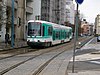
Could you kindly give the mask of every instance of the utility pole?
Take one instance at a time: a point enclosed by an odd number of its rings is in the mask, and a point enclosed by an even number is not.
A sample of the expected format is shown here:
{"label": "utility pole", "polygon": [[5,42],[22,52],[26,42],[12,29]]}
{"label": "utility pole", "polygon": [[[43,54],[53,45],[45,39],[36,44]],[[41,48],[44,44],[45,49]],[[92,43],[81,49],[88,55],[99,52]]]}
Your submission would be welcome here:
{"label": "utility pole", "polygon": [[11,32],[11,47],[14,48],[14,0],[12,0],[12,19]]}

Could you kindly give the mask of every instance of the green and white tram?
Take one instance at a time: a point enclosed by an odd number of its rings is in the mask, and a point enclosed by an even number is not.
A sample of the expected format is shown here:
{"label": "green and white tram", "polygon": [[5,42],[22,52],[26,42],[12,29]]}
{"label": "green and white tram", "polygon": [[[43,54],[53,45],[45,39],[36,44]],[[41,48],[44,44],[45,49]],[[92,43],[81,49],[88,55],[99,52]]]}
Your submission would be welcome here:
{"label": "green and white tram", "polygon": [[42,46],[46,47],[62,43],[70,41],[72,38],[72,28],[70,27],[64,26],[57,24],[45,21],[35,20],[30,20],[28,21],[28,25],[27,40],[27,44],[32,47],[38,46]]}

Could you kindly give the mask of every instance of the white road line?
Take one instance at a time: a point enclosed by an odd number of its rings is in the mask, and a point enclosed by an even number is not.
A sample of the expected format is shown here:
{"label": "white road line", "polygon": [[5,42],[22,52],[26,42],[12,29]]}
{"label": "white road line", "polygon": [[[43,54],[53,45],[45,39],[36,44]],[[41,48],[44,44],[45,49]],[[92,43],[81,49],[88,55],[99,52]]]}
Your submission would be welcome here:
{"label": "white road line", "polygon": [[94,39],[93,37],[89,42],[84,45],[87,45],[93,41]]}
{"label": "white road line", "polygon": [[92,63],[100,65],[100,62],[98,61],[89,61]]}

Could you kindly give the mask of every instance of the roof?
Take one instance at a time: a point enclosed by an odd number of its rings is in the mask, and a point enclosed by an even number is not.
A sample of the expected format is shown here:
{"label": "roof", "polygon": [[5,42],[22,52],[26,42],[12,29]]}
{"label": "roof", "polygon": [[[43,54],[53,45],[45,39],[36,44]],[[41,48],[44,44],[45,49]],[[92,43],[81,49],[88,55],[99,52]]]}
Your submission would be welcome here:
{"label": "roof", "polygon": [[37,22],[50,24],[55,28],[59,28],[68,29],[73,29],[71,27],[65,26],[58,24],[50,22],[39,20],[30,20],[27,22]]}

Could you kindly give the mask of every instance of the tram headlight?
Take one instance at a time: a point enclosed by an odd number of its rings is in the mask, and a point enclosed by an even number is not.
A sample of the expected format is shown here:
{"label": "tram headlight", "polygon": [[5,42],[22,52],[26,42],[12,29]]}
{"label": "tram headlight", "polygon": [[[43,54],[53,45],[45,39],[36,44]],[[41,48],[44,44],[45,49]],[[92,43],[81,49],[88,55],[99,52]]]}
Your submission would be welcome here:
{"label": "tram headlight", "polygon": [[27,40],[27,42],[30,42],[30,40]]}
{"label": "tram headlight", "polygon": [[37,39],[34,39],[34,42],[37,42]]}

